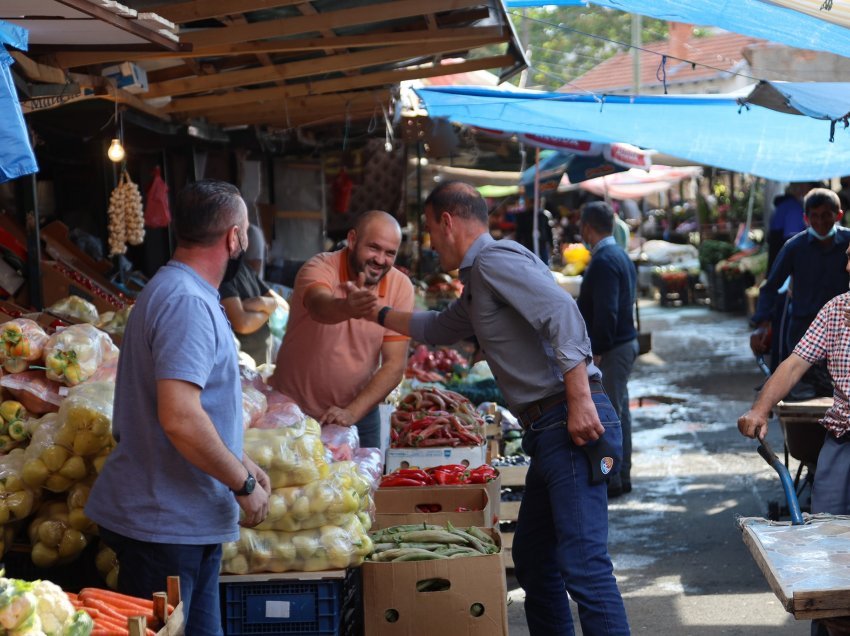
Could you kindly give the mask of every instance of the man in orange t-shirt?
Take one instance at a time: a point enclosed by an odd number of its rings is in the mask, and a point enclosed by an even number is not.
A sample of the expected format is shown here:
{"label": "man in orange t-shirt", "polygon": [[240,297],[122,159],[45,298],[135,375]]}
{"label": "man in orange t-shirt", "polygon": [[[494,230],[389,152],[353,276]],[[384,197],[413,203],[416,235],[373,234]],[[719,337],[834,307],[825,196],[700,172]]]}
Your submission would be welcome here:
{"label": "man in orange t-shirt", "polygon": [[360,320],[373,314],[377,306],[391,306],[407,313],[413,309],[413,286],[407,277],[393,267],[401,240],[399,222],[383,211],[371,211],[362,215],[347,236],[348,247],[336,252],[318,254],[305,263],[297,275],[286,333],[276,360],[276,369],[270,380],[272,386],[294,400],[303,411],[323,424],[357,425],[362,447],[380,447],[380,421],[377,406],[402,379],[407,357],[408,339],[369,320]]}

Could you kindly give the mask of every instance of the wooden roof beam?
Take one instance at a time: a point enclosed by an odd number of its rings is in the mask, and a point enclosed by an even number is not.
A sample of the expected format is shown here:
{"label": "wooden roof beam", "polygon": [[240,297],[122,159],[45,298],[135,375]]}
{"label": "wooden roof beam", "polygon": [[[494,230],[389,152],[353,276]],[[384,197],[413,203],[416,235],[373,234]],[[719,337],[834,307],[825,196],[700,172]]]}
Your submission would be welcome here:
{"label": "wooden roof beam", "polygon": [[483,4],[481,0],[402,0],[397,1],[351,8],[311,15],[258,22],[222,28],[214,28],[188,32],[180,36],[183,40],[199,47],[206,46],[235,43],[297,35],[344,27],[383,22],[445,11],[453,11]]}
{"label": "wooden roof beam", "polygon": [[120,16],[88,0],[56,0],[60,3],[138,37],[157,45],[165,50],[176,51],[192,48],[182,42],[173,40],[141,24],[137,21]]}
{"label": "wooden roof beam", "polygon": [[277,87],[242,91],[220,96],[214,95],[176,99],[162,109],[170,113],[202,113],[205,109],[237,106],[262,101],[281,100],[294,97],[324,94],[397,84],[402,81],[455,74],[510,66],[516,62],[514,56],[507,54],[458,63],[379,72],[366,74]]}
{"label": "wooden roof beam", "polygon": [[171,21],[179,24],[229,15],[267,9],[296,5],[305,0],[192,0],[187,2],[173,2],[152,7],[148,10],[154,12]]}
{"label": "wooden roof beam", "polygon": [[128,60],[133,60],[227,56],[247,54],[299,52],[329,49],[377,47],[427,42],[431,43],[490,37],[505,41],[510,40],[510,32],[498,26],[476,27],[444,28],[437,31],[422,30],[395,32],[382,32],[351,36],[337,36],[333,38],[303,38],[284,40],[268,40],[238,44],[216,45],[194,49],[189,52],[156,52],[132,53],[125,51],[60,51],[55,54],[55,64],[62,68],[68,68]]}
{"label": "wooden roof beam", "polygon": [[279,80],[289,80],[294,78],[316,76],[325,73],[338,72],[443,53],[467,51],[472,48],[493,42],[493,39],[483,38],[479,40],[470,39],[464,42],[451,45],[445,43],[423,44],[391,47],[286,63],[268,67],[263,67],[232,71],[208,76],[170,80],[150,85],[148,92],[143,95],[146,99],[163,96],[175,96],[235,87],[269,83]]}

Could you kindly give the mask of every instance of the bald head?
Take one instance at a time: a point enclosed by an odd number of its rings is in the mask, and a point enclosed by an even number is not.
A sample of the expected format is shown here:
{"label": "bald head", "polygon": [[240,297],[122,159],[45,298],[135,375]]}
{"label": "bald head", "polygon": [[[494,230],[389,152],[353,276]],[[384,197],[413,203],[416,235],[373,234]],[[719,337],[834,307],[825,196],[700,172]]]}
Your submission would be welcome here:
{"label": "bald head", "polygon": [[375,224],[382,228],[391,228],[397,231],[400,238],[401,230],[398,221],[392,216],[386,212],[379,210],[371,210],[362,214],[357,218],[353,228],[356,233],[361,236],[365,233],[369,231],[369,227]]}
{"label": "bald head", "polygon": [[401,229],[397,220],[387,213],[379,210],[372,210],[361,215],[357,220],[353,229],[348,232],[349,268],[354,278],[361,273],[365,275],[366,285],[375,285],[387,274],[394,264],[401,242]]}
{"label": "bald head", "polygon": [[479,192],[470,184],[459,181],[447,181],[441,183],[434,188],[426,200],[424,206],[426,210],[430,208],[433,214],[438,216],[443,212],[447,212],[453,217],[468,220],[474,220],[485,226],[488,224],[488,210],[486,202]]}

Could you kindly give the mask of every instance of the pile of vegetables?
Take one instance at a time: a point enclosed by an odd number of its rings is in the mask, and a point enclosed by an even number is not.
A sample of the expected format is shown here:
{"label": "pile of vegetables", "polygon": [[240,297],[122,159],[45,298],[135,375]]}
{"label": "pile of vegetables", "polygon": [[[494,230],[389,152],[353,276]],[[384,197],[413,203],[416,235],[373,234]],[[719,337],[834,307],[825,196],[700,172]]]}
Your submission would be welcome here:
{"label": "pile of vegetables", "polygon": [[223,544],[222,573],[243,574],[257,572],[275,572],[298,571],[309,572],[358,566],[372,550],[372,542],[356,516],[350,516],[344,525],[329,525],[318,528],[296,532],[283,532],[242,528],[239,541]]}
{"label": "pile of vegetables", "polygon": [[236,574],[263,572],[315,571],[359,565],[372,548],[367,532],[371,524],[371,513],[374,506],[371,496],[372,484],[361,472],[354,461],[327,463],[317,421],[306,417],[292,426],[268,429],[249,428],[245,434],[245,453],[269,474],[272,487],[267,518],[255,529],[241,528],[239,540],[223,545],[222,572]]}
{"label": "pile of vegetables", "polygon": [[[146,618],[147,634],[153,636],[154,630],[161,627],[161,622],[155,614],[153,601],[98,588],[84,588],[77,594],[67,594],[70,601],[78,610],[88,614],[94,622],[94,633],[115,636],[120,636],[129,634],[127,626],[130,618],[140,616]],[[173,607],[168,605],[168,616],[174,611]]]}
{"label": "pile of vegetables", "polygon": [[491,536],[479,528],[471,527],[465,529],[457,529],[449,521],[445,527],[431,524],[412,524],[389,527],[370,534],[375,549],[368,560],[379,562],[422,561],[494,554],[499,552],[500,548]]}
{"label": "pile of vegetables", "polygon": [[484,484],[497,478],[497,472],[493,467],[486,464],[473,469],[460,464],[453,464],[421,469],[398,469],[384,476],[381,481],[380,487],[417,487],[443,485]]}
{"label": "pile of vegetables", "polygon": [[94,304],[76,295],[73,294],[65,298],[61,299],[46,309],[49,313],[69,318],[85,323],[96,324],[99,320],[99,314],[97,309]]}
{"label": "pile of vegetables", "polygon": [[16,579],[0,577],[0,632],[17,636],[31,635],[36,636],[87,636],[93,632],[93,620],[85,610],[77,609],[63,590],[50,581],[36,581],[32,582]]}
{"label": "pile of vegetables", "polygon": [[403,397],[397,409],[391,416],[391,445],[395,448],[405,447],[450,446],[477,446],[484,443],[483,430],[483,420],[468,399],[456,393],[436,388],[429,388],[410,392]]}
{"label": "pile of vegetables", "polygon": [[442,382],[456,374],[465,371],[469,365],[468,360],[457,351],[453,349],[439,349],[432,351],[425,345],[418,345],[408,359],[405,377],[414,378],[423,382]]}

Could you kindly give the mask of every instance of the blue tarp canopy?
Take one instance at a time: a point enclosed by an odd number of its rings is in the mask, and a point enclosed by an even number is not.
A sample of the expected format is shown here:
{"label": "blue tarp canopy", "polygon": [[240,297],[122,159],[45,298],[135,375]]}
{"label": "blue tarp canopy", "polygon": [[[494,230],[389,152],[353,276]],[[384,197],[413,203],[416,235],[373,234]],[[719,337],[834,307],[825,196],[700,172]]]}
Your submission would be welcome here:
{"label": "blue tarp canopy", "polygon": [[15,62],[5,48],[5,44],[21,50],[26,50],[28,45],[28,34],[26,29],[0,20],[0,114],[0,182],[2,182],[36,172],[38,167],[29,140],[27,129],[9,67]]}
{"label": "blue tarp canopy", "polygon": [[747,97],[747,102],[782,112],[835,121],[841,120],[850,115],[850,83],[830,82],[800,82],[765,81],[759,83]]}
{"label": "blue tarp canopy", "polygon": [[830,122],[779,112],[756,105],[741,106],[734,96],[709,95],[607,96],[601,98],[593,95],[523,91],[507,91],[470,87],[415,89],[431,117],[444,117],[454,122],[486,128],[600,142],[626,142],[699,163],[782,181],[815,180],[850,174],[850,130],[840,125],[835,129],[835,143],[829,143]]}
{"label": "blue tarp canopy", "polygon": [[[827,21],[830,15],[827,11],[823,11],[823,19],[775,4],[766,0],[590,0],[592,4],[669,21],[718,27],[726,30],[804,49],[829,52],[850,58],[850,29]],[[578,3],[574,0],[505,0],[509,8],[551,5],[562,5],[573,6]]]}

